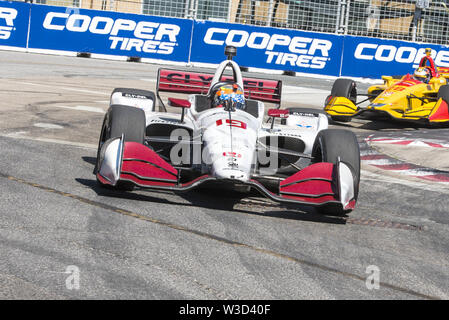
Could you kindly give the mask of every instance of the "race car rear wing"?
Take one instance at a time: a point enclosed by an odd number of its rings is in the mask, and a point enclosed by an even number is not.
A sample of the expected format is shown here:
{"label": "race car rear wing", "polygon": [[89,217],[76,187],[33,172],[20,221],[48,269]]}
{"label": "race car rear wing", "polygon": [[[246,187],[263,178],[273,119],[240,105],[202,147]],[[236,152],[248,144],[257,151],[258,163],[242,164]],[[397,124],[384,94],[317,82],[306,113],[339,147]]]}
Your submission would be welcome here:
{"label": "race car rear wing", "polygon": [[[188,94],[207,94],[211,81],[214,75],[209,73],[203,73],[159,68],[158,73],[156,91],[157,96],[160,102],[164,105],[159,95],[159,92],[168,92]],[[272,103],[280,105],[281,101],[282,81],[257,78],[243,78],[245,98],[252,99]],[[222,80],[233,80],[232,76],[224,76]]]}

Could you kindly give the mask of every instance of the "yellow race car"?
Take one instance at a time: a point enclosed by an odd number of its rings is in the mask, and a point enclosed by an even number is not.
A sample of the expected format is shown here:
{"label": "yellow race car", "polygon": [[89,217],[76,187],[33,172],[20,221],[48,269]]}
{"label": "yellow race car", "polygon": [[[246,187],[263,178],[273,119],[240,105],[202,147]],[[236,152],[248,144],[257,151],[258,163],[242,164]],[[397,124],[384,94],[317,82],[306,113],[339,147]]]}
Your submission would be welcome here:
{"label": "yellow race car", "polygon": [[[327,98],[325,102],[325,111],[334,121],[349,122],[352,117],[362,114],[373,116],[387,116],[397,120],[402,120],[420,122],[430,124],[449,124],[449,112],[448,108],[449,100],[449,86],[447,82],[449,78],[449,68],[437,68],[436,76],[425,81],[414,75],[427,71],[419,67],[413,76],[409,74],[402,77],[382,76],[384,84],[371,86],[368,90],[367,94],[357,94],[356,84],[353,80],[347,79],[338,79],[334,82],[331,93]],[[360,107],[359,105],[369,100],[369,105],[365,107]],[[357,101],[358,95],[367,97],[361,101]]]}

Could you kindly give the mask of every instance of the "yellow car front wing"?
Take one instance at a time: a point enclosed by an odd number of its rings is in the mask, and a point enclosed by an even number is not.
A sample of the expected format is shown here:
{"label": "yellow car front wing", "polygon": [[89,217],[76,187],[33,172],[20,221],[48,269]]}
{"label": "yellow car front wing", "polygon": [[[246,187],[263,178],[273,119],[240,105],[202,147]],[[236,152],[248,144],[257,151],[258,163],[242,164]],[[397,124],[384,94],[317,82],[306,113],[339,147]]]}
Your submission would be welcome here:
{"label": "yellow car front wing", "polygon": [[349,99],[342,97],[333,97],[325,107],[325,111],[333,118],[341,119],[342,117],[351,118],[365,112],[371,111],[369,112],[387,115],[396,120],[415,121],[423,121],[432,124],[449,122],[449,112],[447,104],[441,98],[436,102],[430,102],[423,105],[419,108],[404,111],[402,106],[395,106],[390,104],[380,105],[371,105],[365,108],[359,108]]}
{"label": "yellow car front wing", "polygon": [[329,115],[334,116],[339,116],[352,117],[360,113],[361,109],[354,104],[354,102],[344,97],[332,97],[328,102],[324,109]]}

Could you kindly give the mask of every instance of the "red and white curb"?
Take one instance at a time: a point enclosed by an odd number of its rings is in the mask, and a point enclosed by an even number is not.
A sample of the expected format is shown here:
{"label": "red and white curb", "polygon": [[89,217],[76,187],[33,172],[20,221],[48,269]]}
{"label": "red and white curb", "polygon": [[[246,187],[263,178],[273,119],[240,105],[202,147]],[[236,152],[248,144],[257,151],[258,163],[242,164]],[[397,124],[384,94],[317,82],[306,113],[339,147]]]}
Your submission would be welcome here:
{"label": "red and white curb", "polygon": [[392,144],[408,146],[430,147],[437,148],[449,148],[449,143],[441,142],[433,140],[412,139],[396,138],[386,137],[372,138],[371,136],[367,138],[364,140],[368,143],[379,143]]}
{"label": "red and white curb", "polygon": [[[449,172],[442,171],[437,169],[424,167],[402,161],[388,156],[373,150],[370,146],[370,142],[387,141],[387,138],[373,139],[371,136],[365,139],[365,143],[361,147],[361,161],[365,164],[373,166],[380,169],[389,171],[428,181],[437,182],[449,183]],[[388,138],[391,143],[410,145],[414,140],[396,139]],[[449,148],[449,144],[448,146],[438,143],[436,147],[439,148]],[[434,146],[426,143],[428,142],[419,141],[426,144],[426,146],[432,147]],[[411,141],[410,143],[406,144],[406,142]]]}

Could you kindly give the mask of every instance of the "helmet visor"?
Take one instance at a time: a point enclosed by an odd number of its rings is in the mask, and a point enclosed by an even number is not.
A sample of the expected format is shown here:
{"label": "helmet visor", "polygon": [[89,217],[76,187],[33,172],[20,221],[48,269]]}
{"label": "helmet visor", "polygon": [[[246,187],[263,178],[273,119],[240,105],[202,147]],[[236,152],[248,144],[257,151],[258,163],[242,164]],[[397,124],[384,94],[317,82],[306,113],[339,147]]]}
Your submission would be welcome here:
{"label": "helmet visor", "polygon": [[236,87],[232,85],[221,86],[220,88],[217,92],[215,98],[215,105],[217,106],[222,105],[223,107],[226,103],[230,104],[236,109],[244,109],[245,107],[245,100],[243,92],[239,87]]}

